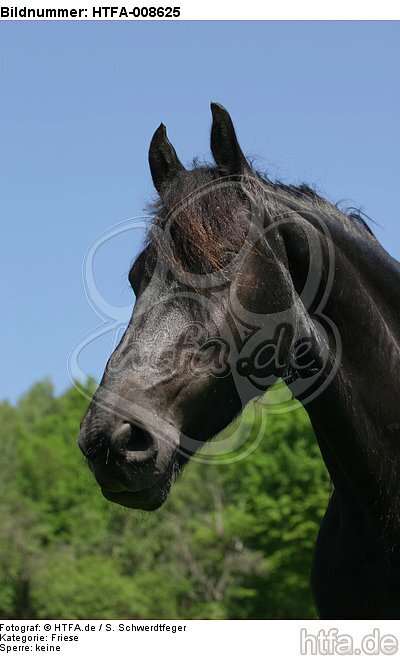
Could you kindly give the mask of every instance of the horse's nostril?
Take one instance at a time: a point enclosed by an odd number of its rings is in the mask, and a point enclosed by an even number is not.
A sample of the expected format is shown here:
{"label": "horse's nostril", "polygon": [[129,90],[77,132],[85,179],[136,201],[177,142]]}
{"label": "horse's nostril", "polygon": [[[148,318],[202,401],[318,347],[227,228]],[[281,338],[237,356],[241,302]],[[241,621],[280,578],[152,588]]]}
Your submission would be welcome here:
{"label": "horse's nostril", "polygon": [[112,449],[119,455],[127,455],[136,459],[134,460],[145,460],[151,457],[154,452],[154,440],[148,431],[142,427],[133,425],[127,422],[123,422],[114,432],[111,441]]}
{"label": "horse's nostril", "polygon": [[144,428],[138,427],[134,427],[131,432],[131,436],[126,446],[127,450],[136,452],[143,451],[147,451],[153,447],[153,440],[151,436]]}

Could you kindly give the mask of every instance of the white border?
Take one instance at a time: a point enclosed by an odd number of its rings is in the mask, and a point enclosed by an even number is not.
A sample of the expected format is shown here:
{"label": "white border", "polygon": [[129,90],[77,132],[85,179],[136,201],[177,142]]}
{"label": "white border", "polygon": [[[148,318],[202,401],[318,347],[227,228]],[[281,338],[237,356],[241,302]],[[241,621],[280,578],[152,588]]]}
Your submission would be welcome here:
{"label": "white border", "polygon": [[[329,0],[294,0],[276,1],[246,0],[242,2],[234,2],[226,0],[203,0],[199,2],[188,0],[129,0],[123,2],[100,0],[96,3],[88,3],[83,0],[25,0],[0,0],[0,7],[23,9],[81,9],[86,10],[79,16],[60,19],[13,16],[0,19],[3,23],[13,20],[69,20],[73,22],[77,20],[101,20],[123,21],[161,20],[166,23],[172,20],[211,20],[215,21],[228,20],[240,21],[257,20],[395,20],[400,20],[400,3],[393,0],[382,0],[378,3],[370,0]],[[119,14],[124,8],[128,11],[135,7],[143,8],[156,7],[180,7],[180,17],[159,19],[127,17]],[[93,16],[93,8],[109,8],[102,12],[102,16]],[[116,9],[111,16],[111,7]]]}

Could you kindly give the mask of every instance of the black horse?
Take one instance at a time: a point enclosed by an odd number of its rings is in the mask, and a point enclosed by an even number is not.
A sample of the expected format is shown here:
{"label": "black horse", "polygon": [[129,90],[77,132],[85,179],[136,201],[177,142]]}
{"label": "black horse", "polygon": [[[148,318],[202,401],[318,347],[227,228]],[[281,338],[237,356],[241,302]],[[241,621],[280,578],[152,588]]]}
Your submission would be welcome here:
{"label": "black horse", "polygon": [[400,394],[398,376],[400,361],[400,265],[382,248],[361,216],[353,212],[344,213],[306,186],[290,186],[268,180],[254,170],[242,154],[229,113],[220,105],[212,104],[211,148],[216,166],[194,164],[190,171],[183,167],[161,124],[152,138],[149,154],[151,174],[159,195],[146,245],[128,273],[136,298],[135,308],[123,338],[109,360],[100,385],[82,423],[79,444],[106,498],[128,507],[152,510],[162,505],[175,476],[198,447],[225,427],[251,398],[260,395],[281,377],[308,411],[334,489],[317,539],[311,577],[316,604],[321,618],[400,618]]}

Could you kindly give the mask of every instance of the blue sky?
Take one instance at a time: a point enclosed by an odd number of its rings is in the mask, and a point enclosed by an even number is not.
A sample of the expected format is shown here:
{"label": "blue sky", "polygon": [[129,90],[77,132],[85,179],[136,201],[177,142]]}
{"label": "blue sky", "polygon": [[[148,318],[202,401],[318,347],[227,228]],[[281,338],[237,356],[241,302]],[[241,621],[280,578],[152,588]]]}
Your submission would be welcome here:
{"label": "blue sky", "polygon": [[[287,181],[313,183],[332,200],[360,206],[382,226],[375,233],[393,256],[400,258],[400,220],[398,208],[400,133],[400,89],[398,81],[400,54],[400,24],[395,22],[161,22],[97,23],[13,22],[0,24],[0,65],[1,87],[0,120],[0,181],[2,326],[0,398],[16,399],[35,381],[50,376],[59,392],[68,386],[67,355],[82,336],[102,323],[87,301],[82,280],[82,263],[87,247],[99,233],[124,220],[143,214],[143,206],[154,196],[147,164],[148,144],[155,129],[162,120],[182,160],[187,163],[196,155],[209,156],[210,100],[221,102],[231,111],[244,152],[256,156],[258,166]],[[94,268],[100,291],[111,304],[125,306],[134,301],[125,278],[131,260],[137,252],[144,232],[136,230],[112,239],[100,251]],[[92,343],[81,358],[84,372],[100,377],[110,349],[110,334]]]}

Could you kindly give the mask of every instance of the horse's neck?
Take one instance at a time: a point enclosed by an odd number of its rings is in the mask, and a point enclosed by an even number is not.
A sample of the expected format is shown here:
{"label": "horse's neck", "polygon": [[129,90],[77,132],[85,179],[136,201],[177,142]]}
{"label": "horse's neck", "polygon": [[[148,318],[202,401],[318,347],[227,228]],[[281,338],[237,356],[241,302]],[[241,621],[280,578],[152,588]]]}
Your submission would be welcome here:
{"label": "horse's neck", "polygon": [[357,243],[352,243],[352,250],[339,243],[337,250],[334,282],[324,312],[336,326],[341,338],[340,366],[332,382],[307,408],[318,435],[325,461],[338,491],[345,500],[346,495],[352,496],[369,519],[377,526],[379,535],[387,538],[389,543],[400,543],[400,384],[398,377],[400,366],[400,326],[397,301],[400,297],[400,275],[398,265],[378,246],[369,250],[362,244],[357,250]]}

